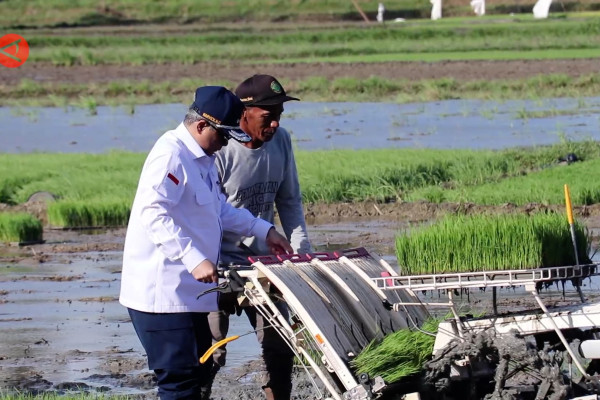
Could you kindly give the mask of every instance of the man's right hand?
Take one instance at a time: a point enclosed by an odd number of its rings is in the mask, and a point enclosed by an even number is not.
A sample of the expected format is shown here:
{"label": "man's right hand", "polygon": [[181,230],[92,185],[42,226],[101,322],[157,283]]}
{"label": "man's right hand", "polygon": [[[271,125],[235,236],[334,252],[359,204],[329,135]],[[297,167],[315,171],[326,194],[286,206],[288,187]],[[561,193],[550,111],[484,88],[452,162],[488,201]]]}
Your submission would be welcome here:
{"label": "man's right hand", "polygon": [[214,283],[218,282],[217,268],[210,260],[206,259],[196,266],[191,272],[194,278],[198,281],[206,283]]}

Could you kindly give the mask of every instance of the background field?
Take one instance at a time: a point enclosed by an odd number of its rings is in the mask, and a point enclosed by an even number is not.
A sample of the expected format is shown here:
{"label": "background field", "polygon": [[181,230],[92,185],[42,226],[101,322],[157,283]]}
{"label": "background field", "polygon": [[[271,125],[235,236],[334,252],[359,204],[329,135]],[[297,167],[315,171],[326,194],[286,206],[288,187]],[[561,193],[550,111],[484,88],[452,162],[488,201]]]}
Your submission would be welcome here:
{"label": "background field", "polygon": [[[232,89],[246,77],[258,72],[277,76],[289,92],[305,101],[406,102],[470,99],[494,100],[572,97],[582,105],[600,92],[600,0],[554,1],[548,20],[534,20],[531,13],[535,0],[488,0],[486,17],[474,17],[467,0],[444,0],[443,19],[431,22],[429,0],[355,0],[371,22],[365,22],[350,0],[0,0],[0,31],[23,34],[31,46],[30,59],[18,69],[0,68],[0,107],[13,106],[16,115],[28,106],[83,107],[93,118],[99,104],[125,106],[136,119],[136,104],[189,103],[195,86],[220,83]],[[15,247],[0,245],[0,262],[7,277],[0,299],[6,308],[7,327],[6,356],[0,357],[0,380],[6,390],[16,389],[19,394],[0,393],[1,399],[27,399],[30,394],[46,392],[44,399],[55,399],[56,388],[73,388],[93,376],[111,398],[122,390],[145,393],[154,385],[146,372],[143,352],[117,301],[117,283],[125,229],[109,229],[88,231],[49,229],[49,227],[124,226],[145,153],[69,154],[5,154],[2,149],[2,138],[15,133],[0,128],[0,210],[9,212],[0,222],[18,233],[18,225],[39,233],[40,224],[16,212],[28,211],[45,221],[46,245]],[[554,146],[499,151],[407,150],[296,152],[311,240],[318,251],[365,246],[393,260],[396,231],[428,223],[444,214],[564,212],[562,184],[568,183],[580,218],[596,237],[600,228],[600,147],[595,141],[573,142],[565,140]],[[248,387],[222,373],[215,396],[232,399],[248,395]],[[58,200],[47,205],[26,201],[37,191],[50,191]],[[575,152],[585,161],[566,166],[557,161],[569,152]],[[379,1],[386,6],[385,24],[373,22]],[[72,360],[74,354],[91,368],[62,364],[60,360]],[[53,371],[75,368],[74,376],[52,376]],[[522,109],[522,118],[544,118],[533,110]],[[93,388],[74,399],[99,398]],[[579,107],[574,112],[600,114],[597,109]],[[22,241],[20,237],[1,238],[5,241]]]}
{"label": "background field", "polygon": [[[254,73],[269,73],[279,77],[289,92],[307,101],[373,101],[408,102],[471,98],[490,100],[596,96],[600,89],[600,16],[597,2],[554,2],[549,19],[536,21],[530,12],[534,1],[488,1],[486,17],[474,17],[467,2],[445,1],[442,20],[429,20],[429,1],[385,0],[386,24],[373,22],[379,1],[357,1],[370,22],[366,22],[350,0],[235,1],[183,0],[133,2],[129,0],[30,1],[0,0],[0,25],[5,30],[22,34],[31,45],[29,61],[17,69],[0,68],[0,106],[76,106],[88,109],[93,116],[98,104],[127,105],[134,114],[136,104],[188,102],[194,87],[206,84],[221,84],[233,89],[241,79]],[[298,153],[298,163],[306,202],[412,201],[447,202],[471,202],[480,204],[527,203],[559,204],[563,198],[553,187],[566,180],[574,186],[575,204],[595,204],[600,197],[600,192],[583,177],[590,173],[600,176],[595,160],[564,170],[546,169],[573,147],[589,161],[597,157],[597,145],[563,143],[562,147],[539,150],[545,154],[532,162],[526,154],[542,154],[522,149],[507,157],[507,153],[418,152],[410,156],[405,152]],[[60,200],[49,208],[49,220],[56,226],[124,225],[143,155],[108,155],[96,157],[51,155],[40,157],[6,155],[10,167],[2,181],[2,203],[21,204],[35,191],[52,191]],[[107,184],[89,186],[89,173]],[[358,174],[343,164],[362,165]],[[62,164],[79,166],[56,173]],[[523,110],[524,118],[539,117]],[[406,18],[405,22],[393,22],[393,18]]]}
{"label": "background field", "polygon": [[[206,84],[221,84],[233,89],[241,78],[259,72],[277,75],[288,89],[308,101],[381,101],[404,102],[467,98],[491,99],[593,96],[599,89],[600,19],[595,2],[554,3],[551,18],[536,21],[531,14],[532,1],[488,1],[488,16],[474,17],[467,4],[454,0],[444,2],[444,18],[435,22],[428,19],[429,1],[385,1],[387,23],[373,23],[378,1],[358,1],[372,22],[365,22],[350,1],[208,1],[173,0],[165,2],[101,1],[26,1],[6,0],[0,2],[0,25],[5,30],[23,35],[30,45],[30,57],[23,66],[14,69],[0,68],[0,105],[55,105],[76,104],[86,107],[102,104],[130,104],[186,102],[191,88]],[[401,16],[407,20],[396,24],[392,19]]]}
{"label": "background field", "polygon": [[[202,0],[170,0],[166,1],[150,0],[140,2],[135,0],[79,0],[75,1],[55,0],[4,0],[0,5],[0,24],[7,27],[38,26],[60,27],[71,26],[110,25],[124,25],[154,23],[234,22],[332,21],[345,20],[362,20],[363,18],[350,0],[232,0],[224,1]],[[400,18],[429,18],[431,4],[425,0],[385,0],[384,2],[388,19]],[[536,0],[488,0],[486,6],[487,14],[529,13]],[[592,0],[554,2],[552,11],[590,11],[599,9],[599,2]],[[443,14],[447,16],[471,15],[471,11],[468,1],[460,0],[444,0]],[[375,20],[379,1],[367,0],[356,0],[357,4],[371,21]]]}

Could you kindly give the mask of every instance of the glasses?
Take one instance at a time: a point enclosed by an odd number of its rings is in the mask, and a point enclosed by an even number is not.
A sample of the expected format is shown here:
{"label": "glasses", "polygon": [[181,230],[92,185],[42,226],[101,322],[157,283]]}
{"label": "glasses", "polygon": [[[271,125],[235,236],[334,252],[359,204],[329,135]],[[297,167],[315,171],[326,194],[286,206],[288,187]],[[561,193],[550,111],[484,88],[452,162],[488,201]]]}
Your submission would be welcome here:
{"label": "glasses", "polygon": [[218,134],[222,136],[222,137],[226,142],[230,139],[230,135],[223,129],[218,127],[213,123],[210,121],[205,119],[205,120]]}

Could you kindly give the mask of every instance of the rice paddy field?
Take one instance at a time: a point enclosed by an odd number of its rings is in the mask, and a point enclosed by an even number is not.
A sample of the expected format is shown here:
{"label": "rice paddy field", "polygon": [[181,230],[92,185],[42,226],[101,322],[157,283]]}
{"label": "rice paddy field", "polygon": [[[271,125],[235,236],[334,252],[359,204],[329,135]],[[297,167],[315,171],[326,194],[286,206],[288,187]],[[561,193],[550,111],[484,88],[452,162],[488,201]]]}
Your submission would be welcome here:
{"label": "rice paddy field", "polygon": [[[85,108],[92,119],[101,105],[126,107],[135,118],[137,104],[188,103],[194,87],[211,83],[234,89],[240,80],[255,73],[269,73],[279,78],[288,92],[304,101],[409,103],[469,99],[499,101],[522,99],[573,98],[582,103],[600,92],[600,7],[599,1],[553,2],[549,19],[534,19],[531,12],[535,0],[488,0],[486,17],[475,17],[467,1],[444,0],[442,20],[430,21],[430,1],[385,0],[385,24],[374,23],[379,1],[356,0],[360,12],[350,0],[233,0],[229,1],[195,0],[140,1],[126,0],[4,0],[0,2],[0,26],[3,32],[17,33],[26,39],[31,49],[27,61],[17,69],[0,66],[0,105],[16,111],[31,107]],[[570,186],[573,204],[581,216],[600,204],[600,145],[596,140],[560,139],[556,144],[495,150],[431,149],[297,150],[295,154],[308,218],[338,221],[348,216],[385,219],[384,210],[409,204],[427,210],[404,218],[412,224],[388,237],[390,253],[408,273],[428,273],[475,269],[479,267],[507,268],[573,264],[572,253],[546,251],[550,248],[571,248],[564,213],[564,183]],[[46,234],[93,227],[107,233],[125,228],[145,153],[115,150],[98,154],[63,152],[10,153],[2,151],[2,137],[15,134],[4,129],[0,136],[0,242],[41,242]],[[389,381],[414,373],[425,358],[432,341],[408,331],[399,334],[424,345],[400,364],[400,373],[368,360],[357,360],[356,370],[387,369]],[[580,260],[588,261],[598,240],[582,221],[576,221]],[[0,399],[59,398],[51,392],[2,393]],[[546,118],[554,111],[520,110],[522,119]],[[600,110],[595,106],[573,109],[569,114],[586,113],[600,120]],[[27,201],[38,192],[54,199],[40,206]],[[511,248],[515,252],[487,251],[477,260],[473,248]],[[3,246],[2,264],[12,265],[15,258]],[[582,161],[567,165],[560,159],[572,152]],[[389,353],[385,342],[374,344],[371,350]],[[463,210],[479,208],[487,215],[469,215]],[[73,399],[101,398],[99,394],[83,394]],[[424,249],[437,249],[433,262]],[[464,262],[461,266],[450,265],[449,258]],[[333,235],[342,246],[342,232]],[[370,208],[370,213],[360,213],[361,207]],[[495,242],[497,235],[510,242]],[[46,359],[39,368],[52,366]],[[367,232],[358,240],[369,241]],[[515,213],[497,212],[515,208]],[[330,246],[330,236],[321,245]],[[0,291],[0,299],[11,294]],[[18,264],[17,270],[31,268]],[[529,247],[515,246],[524,241]]]}
{"label": "rice paddy field", "polygon": [[[589,185],[589,176],[600,176],[600,145],[594,141],[565,143],[533,149],[509,149],[504,151],[408,150],[392,150],[301,152],[296,154],[301,186],[305,203],[331,203],[373,201],[382,203],[414,201],[473,203],[487,205],[499,205],[509,202],[519,205],[538,203],[557,205],[563,203],[562,184],[569,183],[573,194],[573,204],[577,206],[600,203],[600,189]],[[50,226],[64,228],[117,227],[126,225],[141,166],[146,155],[137,153],[112,152],[104,154],[0,154],[0,202],[15,206],[25,203],[36,192],[49,192],[58,199],[48,205],[47,221]],[[564,167],[556,162],[562,155],[573,151],[586,161]],[[360,164],[360,169],[352,168]]]}
{"label": "rice paddy field", "polygon": [[[259,71],[269,72],[281,79],[287,89],[307,101],[376,101],[409,102],[463,98],[498,99],[592,96],[598,93],[600,78],[596,60],[600,55],[600,18],[594,2],[556,3],[549,19],[536,21],[526,9],[534,4],[520,0],[514,3],[488,3],[488,15],[478,18],[471,15],[468,5],[455,0],[444,2],[449,17],[434,22],[421,17],[429,11],[429,2],[400,0],[385,2],[389,23],[380,24],[373,22],[378,2],[364,0],[356,3],[370,16],[370,22],[365,22],[350,1],[229,1],[218,7],[211,1],[172,0],[158,6],[157,2],[147,1],[140,7],[129,1],[29,1],[7,0],[0,2],[0,24],[5,30],[22,35],[29,42],[30,52],[27,62],[17,69],[0,69],[0,105],[64,106],[68,104],[88,108],[106,105],[188,102],[190,88],[206,84],[221,84],[234,89],[241,77]],[[392,22],[404,16],[405,22]]]}

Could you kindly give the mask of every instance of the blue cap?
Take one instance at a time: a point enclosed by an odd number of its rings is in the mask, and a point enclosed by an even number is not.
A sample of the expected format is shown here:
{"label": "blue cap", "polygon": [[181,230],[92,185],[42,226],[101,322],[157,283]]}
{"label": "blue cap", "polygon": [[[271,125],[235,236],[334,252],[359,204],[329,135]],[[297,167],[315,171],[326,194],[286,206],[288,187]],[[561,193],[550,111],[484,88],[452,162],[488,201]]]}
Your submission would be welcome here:
{"label": "blue cap", "polygon": [[231,138],[241,142],[247,142],[251,141],[251,137],[244,133],[239,126],[241,116],[244,109],[244,105],[239,98],[230,91],[223,87],[219,86],[204,86],[196,89],[194,101],[189,108],[195,111],[202,117],[224,133],[228,139]]}

